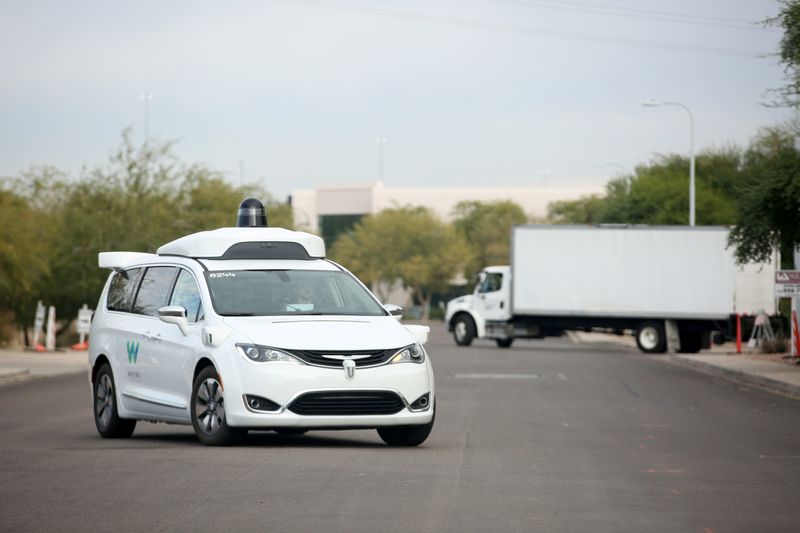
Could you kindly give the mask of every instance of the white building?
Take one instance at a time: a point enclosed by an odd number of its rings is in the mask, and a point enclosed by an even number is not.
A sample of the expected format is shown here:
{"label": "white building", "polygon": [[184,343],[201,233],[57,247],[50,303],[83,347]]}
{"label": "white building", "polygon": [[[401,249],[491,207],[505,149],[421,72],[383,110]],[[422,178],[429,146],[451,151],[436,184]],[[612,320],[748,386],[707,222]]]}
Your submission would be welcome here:
{"label": "white building", "polygon": [[511,200],[519,204],[530,217],[546,217],[548,204],[555,201],[572,200],[591,194],[604,194],[603,186],[565,187],[385,187],[381,181],[366,183],[323,187],[293,191],[291,196],[295,225],[327,237],[333,237],[343,230],[347,230],[364,215],[379,212],[387,208],[410,205],[428,207],[443,220],[451,221],[454,207],[461,201],[488,201]]}

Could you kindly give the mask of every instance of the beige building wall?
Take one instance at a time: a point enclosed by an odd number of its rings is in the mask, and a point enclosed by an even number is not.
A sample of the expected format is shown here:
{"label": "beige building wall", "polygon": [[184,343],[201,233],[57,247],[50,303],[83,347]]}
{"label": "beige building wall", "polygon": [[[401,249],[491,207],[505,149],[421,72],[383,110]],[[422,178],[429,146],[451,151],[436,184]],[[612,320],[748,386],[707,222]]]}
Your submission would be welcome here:
{"label": "beige building wall", "polygon": [[298,228],[319,232],[318,221],[320,215],[347,215],[376,213],[388,208],[410,205],[429,207],[444,221],[451,220],[454,207],[461,201],[485,201],[512,200],[520,205],[529,216],[546,217],[548,204],[555,201],[571,200],[592,194],[604,194],[604,186],[566,187],[385,187],[381,181],[366,183],[319,187],[315,189],[296,190],[292,192],[292,202],[295,223]]}

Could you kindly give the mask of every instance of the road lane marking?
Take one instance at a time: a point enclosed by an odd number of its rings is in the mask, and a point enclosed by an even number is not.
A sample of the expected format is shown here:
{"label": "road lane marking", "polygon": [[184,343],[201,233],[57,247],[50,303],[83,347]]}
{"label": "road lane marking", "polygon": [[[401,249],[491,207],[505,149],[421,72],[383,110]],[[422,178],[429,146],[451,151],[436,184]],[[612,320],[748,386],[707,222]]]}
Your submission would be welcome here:
{"label": "road lane marking", "polygon": [[538,379],[542,376],[538,374],[512,374],[490,373],[462,373],[454,375],[454,378],[461,379],[524,379],[522,380]]}
{"label": "road lane marking", "polygon": [[565,381],[567,380],[567,378],[564,374],[560,373],[558,373],[557,376],[560,380]]}

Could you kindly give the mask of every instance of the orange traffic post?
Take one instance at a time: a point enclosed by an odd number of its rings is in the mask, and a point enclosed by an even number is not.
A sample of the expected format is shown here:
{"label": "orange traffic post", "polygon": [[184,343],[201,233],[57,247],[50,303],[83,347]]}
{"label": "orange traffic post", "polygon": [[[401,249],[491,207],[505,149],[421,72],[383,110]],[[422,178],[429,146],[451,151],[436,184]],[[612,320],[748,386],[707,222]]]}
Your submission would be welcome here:
{"label": "orange traffic post", "polygon": [[738,312],[736,315],[736,340],[737,354],[741,354],[742,348],[741,344],[742,339],[741,332],[741,316]]}

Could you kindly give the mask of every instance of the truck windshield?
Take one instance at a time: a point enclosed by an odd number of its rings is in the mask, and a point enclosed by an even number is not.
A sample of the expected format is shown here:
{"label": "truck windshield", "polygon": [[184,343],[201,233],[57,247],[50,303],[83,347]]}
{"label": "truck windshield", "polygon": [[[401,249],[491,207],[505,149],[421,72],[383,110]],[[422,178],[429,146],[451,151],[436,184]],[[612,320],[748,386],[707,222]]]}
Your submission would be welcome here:
{"label": "truck windshield", "polygon": [[205,273],[214,309],[219,315],[228,316],[314,315],[345,315],[378,316],[386,315],[385,311],[349,273],[338,271],[287,270],[235,270]]}

